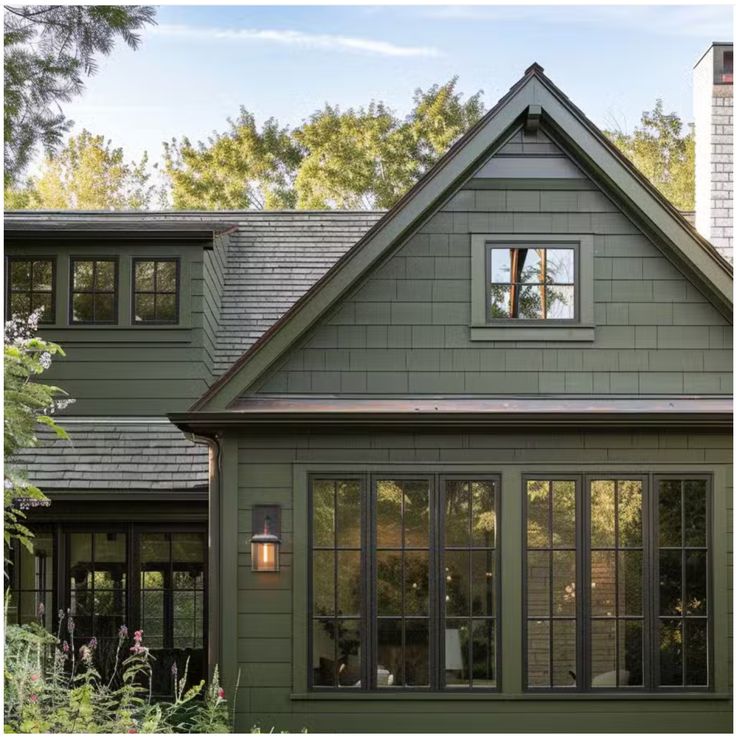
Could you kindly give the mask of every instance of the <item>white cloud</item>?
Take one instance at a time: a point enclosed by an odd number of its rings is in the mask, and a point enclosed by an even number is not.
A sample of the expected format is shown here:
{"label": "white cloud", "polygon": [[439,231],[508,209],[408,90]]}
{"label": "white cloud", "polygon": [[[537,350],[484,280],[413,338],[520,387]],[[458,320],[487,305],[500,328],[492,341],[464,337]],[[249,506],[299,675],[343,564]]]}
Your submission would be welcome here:
{"label": "white cloud", "polygon": [[569,5],[565,6],[469,6],[453,5],[425,8],[424,15],[445,21],[452,20],[484,21],[502,23],[522,22],[526,24],[552,25],[556,24],[600,26],[611,28],[645,31],[656,35],[702,37],[712,40],[729,40],[732,35],[732,7],[728,5],[692,5],[642,6],[621,4],[616,6]]}
{"label": "white cloud", "polygon": [[264,42],[315,50],[355,52],[390,57],[441,57],[441,52],[433,47],[423,47],[403,46],[379,40],[328,34],[315,34],[285,29],[213,28],[163,24],[150,29],[147,33],[172,38],[177,38],[196,41]]}

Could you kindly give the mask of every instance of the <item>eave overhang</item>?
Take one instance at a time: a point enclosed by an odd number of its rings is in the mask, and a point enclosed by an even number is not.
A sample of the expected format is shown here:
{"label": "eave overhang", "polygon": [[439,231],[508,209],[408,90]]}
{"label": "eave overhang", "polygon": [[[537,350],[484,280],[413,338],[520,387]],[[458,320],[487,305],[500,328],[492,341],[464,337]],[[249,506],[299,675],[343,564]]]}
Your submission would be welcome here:
{"label": "eave overhang", "polygon": [[185,432],[213,432],[236,428],[242,431],[261,431],[266,428],[296,431],[328,429],[438,429],[579,428],[732,428],[733,400],[727,397],[575,398],[398,398],[394,399],[368,398],[263,398],[246,398],[223,412],[186,412],[170,414],[169,419]]}

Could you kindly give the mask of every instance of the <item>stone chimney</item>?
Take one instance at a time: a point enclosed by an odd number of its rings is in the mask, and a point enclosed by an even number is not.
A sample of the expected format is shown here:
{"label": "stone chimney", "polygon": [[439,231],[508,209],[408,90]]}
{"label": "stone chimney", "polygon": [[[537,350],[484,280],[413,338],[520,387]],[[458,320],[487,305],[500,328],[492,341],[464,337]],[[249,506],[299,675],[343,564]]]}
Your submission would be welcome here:
{"label": "stone chimney", "polygon": [[694,70],[695,166],[696,206],[695,217],[695,226],[729,261],[733,261],[733,43],[714,42],[696,64]]}

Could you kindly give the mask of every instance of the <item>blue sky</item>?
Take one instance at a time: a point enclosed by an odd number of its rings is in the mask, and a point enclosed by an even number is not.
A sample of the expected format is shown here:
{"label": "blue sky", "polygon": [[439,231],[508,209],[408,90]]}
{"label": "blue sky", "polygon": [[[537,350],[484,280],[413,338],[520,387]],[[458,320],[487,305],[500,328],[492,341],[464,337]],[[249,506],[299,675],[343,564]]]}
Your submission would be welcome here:
{"label": "blue sky", "polygon": [[301,6],[169,6],[160,6],[157,28],[144,31],[142,47],[135,53],[121,46],[101,62],[99,73],[88,81],[86,92],[64,108],[78,132],[83,128],[105,135],[136,159],[147,149],[154,160],[160,156],[162,141],[186,135],[195,140],[205,139],[214,130],[225,130],[227,117],[236,115],[241,104],[254,113],[259,123],[270,116],[293,127],[326,102],[349,108],[380,98],[403,115],[409,110],[413,90],[460,75],[459,89],[468,95],[482,88],[489,108],[520,76],[532,61],[540,62],[552,79],[600,126],[631,129],[658,97],[687,121],[692,117],[692,66],[711,41],[732,39],[732,9],[728,6],[351,6],[335,7]]}

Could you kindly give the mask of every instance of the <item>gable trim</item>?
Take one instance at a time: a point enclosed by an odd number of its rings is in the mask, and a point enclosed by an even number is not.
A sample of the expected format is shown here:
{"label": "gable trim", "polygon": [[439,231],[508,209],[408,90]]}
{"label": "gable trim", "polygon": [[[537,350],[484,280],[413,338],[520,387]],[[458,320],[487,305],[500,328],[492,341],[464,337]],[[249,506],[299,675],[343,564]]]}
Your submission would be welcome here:
{"label": "gable trim", "polygon": [[541,105],[544,121],[564,140],[586,167],[596,173],[606,191],[621,192],[630,210],[636,213],[647,235],[685,271],[695,276],[698,285],[719,311],[730,318],[732,307],[732,271],[728,263],[634,167],[543,73],[536,63],[484,117],[391,209],[208,390],[190,410],[225,410],[239,396],[248,391],[321,316],[349,291],[356,281],[385,257],[388,250],[397,248],[413,229],[454,186],[470,176],[482,157],[489,157],[505,143],[505,136],[521,124],[530,105]]}

